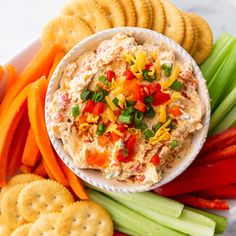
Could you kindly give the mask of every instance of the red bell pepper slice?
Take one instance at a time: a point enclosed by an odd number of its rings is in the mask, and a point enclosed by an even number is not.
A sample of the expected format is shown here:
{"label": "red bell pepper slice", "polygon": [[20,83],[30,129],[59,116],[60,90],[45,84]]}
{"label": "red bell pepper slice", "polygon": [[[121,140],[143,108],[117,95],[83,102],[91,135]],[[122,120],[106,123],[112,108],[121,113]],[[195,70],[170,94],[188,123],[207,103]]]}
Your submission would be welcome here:
{"label": "red bell pepper slice", "polygon": [[79,123],[82,124],[87,122],[87,116],[84,114],[82,114],[79,118]]}
{"label": "red bell pepper slice", "polygon": [[93,111],[91,112],[95,115],[99,115],[104,112],[105,108],[105,103],[101,102],[97,102],[95,106]]}
{"label": "red bell pepper slice", "polygon": [[194,161],[193,166],[198,166],[214,162],[225,159],[236,157],[236,144],[231,146],[230,146],[223,149],[218,149],[198,158]]}
{"label": "red bell pepper slice", "polygon": [[111,80],[115,78],[115,74],[112,70],[108,70],[107,73],[107,79],[110,83],[111,82],[113,81]]}
{"label": "red bell pepper slice", "polygon": [[200,190],[211,188],[222,185],[228,185],[226,184],[236,183],[236,158],[229,158],[231,159],[224,160],[201,166],[193,167],[188,168],[186,171],[172,181],[160,187],[155,189],[154,191],[162,195],[167,196],[173,196],[187,193],[195,191]]}
{"label": "red bell pepper slice", "polygon": [[212,200],[209,200],[195,196],[184,194],[185,195],[175,196],[174,199],[184,204],[195,207],[207,209],[224,210],[228,210],[229,208],[228,203],[223,200],[216,199]]}
{"label": "red bell pepper slice", "polygon": [[129,97],[128,100],[140,101],[143,102],[145,96],[144,91],[144,86],[135,80],[127,80],[125,83],[125,90],[124,92],[127,97]]}
{"label": "red bell pepper slice", "polygon": [[85,112],[87,112],[92,113],[94,108],[96,104],[93,100],[90,99],[90,101],[89,99],[83,110]]}
{"label": "red bell pepper slice", "polygon": [[215,135],[208,138],[203,147],[200,153],[200,157],[201,156],[212,151],[217,149],[221,149],[231,145],[236,144],[236,126],[235,128],[231,128],[225,131]]}
{"label": "red bell pepper slice", "polygon": [[132,71],[131,70],[128,70],[124,71],[123,75],[126,76],[127,81],[128,80],[132,80],[136,78]]}
{"label": "red bell pepper slice", "polygon": [[126,236],[128,235],[115,231],[114,232],[113,236]]}
{"label": "red bell pepper slice", "polygon": [[154,166],[158,166],[160,163],[160,158],[158,154],[154,155],[151,159],[151,162]]}
{"label": "red bell pepper slice", "polygon": [[182,113],[179,106],[175,106],[173,107],[168,110],[173,116],[178,117],[182,115]]}
{"label": "red bell pepper slice", "polygon": [[141,112],[145,112],[146,108],[146,105],[142,102],[138,100],[135,105],[134,108],[139,111]]}
{"label": "red bell pepper slice", "polygon": [[200,190],[193,193],[195,195],[203,197],[212,199],[216,198],[223,199],[236,198],[236,185],[234,184],[228,184],[230,185],[225,185],[216,187],[203,190]]}
{"label": "red bell pepper slice", "polygon": [[154,66],[153,65],[153,63],[149,63],[145,65],[145,70],[150,70],[150,67]]}

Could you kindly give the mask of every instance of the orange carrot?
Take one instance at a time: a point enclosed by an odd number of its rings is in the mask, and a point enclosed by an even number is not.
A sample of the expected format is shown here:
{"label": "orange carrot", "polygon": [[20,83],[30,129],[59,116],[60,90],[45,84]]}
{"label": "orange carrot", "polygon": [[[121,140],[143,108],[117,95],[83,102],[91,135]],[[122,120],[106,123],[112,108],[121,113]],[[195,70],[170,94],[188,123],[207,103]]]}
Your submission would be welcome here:
{"label": "orange carrot", "polygon": [[53,175],[47,165],[46,161],[43,159],[42,158],[42,162],[45,170],[48,176],[51,180],[55,180],[56,181],[55,177]]}
{"label": "orange carrot", "polygon": [[7,84],[6,93],[8,93],[8,92],[16,81],[18,77],[18,74],[16,70],[13,65],[9,64],[6,66],[7,74]]}
{"label": "orange carrot", "polygon": [[69,183],[72,189],[78,197],[82,200],[87,200],[88,198],[88,196],[82,182],[80,178],[69,169],[58,157],[59,161],[59,163],[63,171],[66,176]]}
{"label": "orange carrot", "polygon": [[26,141],[28,131],[29,127],[29,122],[28,115],[27,111],[25,111],[23,116],[21,119],[19,124],[17,128],[12,142],[10,148],[8,158],[7,174],[8,176],[12,176],[16,174],[17,171],[21,165],[21,161],[24,148]]}
{"label": "orange carrot", "polygon": [[0,106],[0,116],[4,115],[5,112],[8,108],[10,104],[13,100],[20,92],[26,85],[36,80],[44,74],[47,76],[49,70],[52,64],[56,54],[59,51],[58,46],[55,45],[50,43],[51,44],[44,44],[37,54],[36,55],[19,76],[17,82],[11,87],[6,95],[3,100]]}
{"label": "orange carrot", "polygon": [[169,111],[172,115],[177,117],[182,115],[182,113],[179,106],[175,106],[171,108],[170,107]]}
{"label": "orange carrot", "polygon": [[47,178],[47,173],[44,166],[42,160],[37,166],[35,169],[33,173],[40,176],[45,178],[46,176]]}
{"label": "orange carrot", "polygon": [[12,102],[9,107],[5,114],[0,120],[0,174],[0,186],[1,186],[5,185],[6,181],[6,175],[8,159],[7,159],[9,152],[10,146],[17,127],[23,115],[27,108],[27,99],[29,91],[31,87],[31,83],[23,89]]}
{"label": "orange carrot", "polygon": [[27,138],[22,157],[22,163],[29,166],[35,166],[37,162],[38,161],[40,156],[40,152],[38,146],[36,142],[35,135],[34,135],[32,127],[30,127]]}
{"label": "orange carrot", "polygon": [[41,94],[46,94],[47,82],[45,77],[41,78],[32,84],[32,88],[29,94],[28,101],[28,107],[30,123],[34,133],[36,140],[38,146],[40,151],[49,171],[50,171],[57,181],[64,185],[68,185],[66,178],[57,162],[55,154],[50,142],[47,131],[44,118],[44,98],[41,97]]}
{"label": "orange carrot", "polygon": [[61,51],[58,51],[56,55],[53,63],[50,70],[49,74],[47,78],[48,82],[50,80],[57,66],[62,59],[65,55],[65,52],[60,50]]}
{"label": "orange carrot", "polygon": [[2,66],[0,64],[0,83],[4,75],[4,70]]}
{"label": "orange carrot", "polygon": [[21,165],[19,168],[19,170],[23,173],[27,174],[28,173],[32,173],[32,167],[22,164]]}
{"label": "orange carrot", "polygon": [[98,137],[98,144],[103,147],[110,143],[111,142],[110,137],[109,137],[105,135],[102,135]]}

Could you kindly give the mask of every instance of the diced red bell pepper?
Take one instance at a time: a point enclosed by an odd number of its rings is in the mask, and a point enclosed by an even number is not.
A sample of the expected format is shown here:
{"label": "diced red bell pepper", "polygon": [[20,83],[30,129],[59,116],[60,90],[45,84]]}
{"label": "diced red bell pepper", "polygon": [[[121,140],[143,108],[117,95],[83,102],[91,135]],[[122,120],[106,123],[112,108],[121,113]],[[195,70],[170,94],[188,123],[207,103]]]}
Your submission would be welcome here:
{"label": "diced red bell pepper", "polygon": [[146,108],[146,105],[142,102],[138,100],[135,105],[134,108],[139,111],[141,112],[145,112]]}
{"label": "diced red bell pepper", "polygon": [[128,235],[115,231],[114,232],[113,236],[126,236]]}
{"label": "diced red bell pepper", "polygon": [[149,91],[150,95],[152,95],[156,92],[161,90],[161,87],[159,83],[151,83],[146,86]]}
{"label": "diced red bell pepper", "polygon": [[96,153],[88,153],[86,157],[86,161],[89,165],[93,166],[97,166],[99,167],[103,166],[106,162],[108,158],[108,154],[106,152],[104,153],[94,152]]}
{"label": "diced red bell pepper", "polygon": [[220,161],[205,165],[201,166],[193,167],[188,168],[186,171],[172,181],[160,187],[155,189],[154,191],[162,195],[167,196],[173,196],[187,193],[195,191],[200,190],[211,188],[222,185],[228,185],[226,184],[236,183],[236,158],[231,158],[229,159]]}
{"label": "diced red bell pepper", "polygon": [[149,63],[145,65],[145,70],[150,70],[150,67],[154,66],[153,65],[153,63]]}
{"label": "diced red bell pepper", "polygon": [[91,100],[88,100],[87,104],[85,106],[83,111],[86,112],[92,113],[96,104],[93,100],[89,99]]}
{"label": "diced red bell pepper", "polygon": [[128,129],[127,128],[126,126],[122,124],[118,124],[117,126],[117,130],[119,130],[120,132],[124,132]]}
{"label": "diced red bell pepper", "polygon": [[79,123],[82,124],[87,122],[87,116],[84,114],[82,114],[79,118]]}
{"label": "diced red bell pepper", "polygon": [[154,166],[158,166],[160,163],[160,158],[158,154],[154,155],[151,159],[151,162]]}
{"label": "diced red bell pepper", "polygon": [[124,93],[128,99],[129,100],[139,101],[143,102],[145,96],[144,93],[144,86],[140,84],[137,80],[127,80],[125,83],[125,89]]}
{"label": "diced red bell pepper", "polygon": [[121,113],[121,110],[118,110],[114,111],[115,116],[118,118]]}
{"label": "diced red bell pepper", "polygon": [[132,80],[136,78],[132,71],[131,70],[127,70],[122,74],[127,77],[125,78],[128,80]]}
{"label": "diced red bell pepper", "polygon": [[202,198],[190,195],[184,194],[186,195],[183,195],[175,196],[174,199],[184,204],[195,207],[207,209],[225,210],[228,210],[229,208],[228,203],[223,200],[216,199],[212,200],[209,200]]}
{"label": "diced red bell pepper", "polygon": [[231,128],[225,131],[215,135],[208,138],[203,147],[200,153],[200,157],[201,156],[214,150],[219,149],[226,148],[224,147],[230,146],[236,144],[236,126],[235,128]]}
{"label": "diced red bell pepper", "polygon": [[107,136],[103,134],[104,135],[99,136],[98,139],[98,144],[103,147],[109,144],[111,141],[110,137]]}
{"label": "diced red bell pepper", "polygon": [[193,162],[192,166],[198,166],[214,162],[225,159],[236,157],[236,144],[231,146],[230,146],[223,149],[218,149],[198,158]]}
{"label": "diced red bell pepper", "polygon": [[110,133],[110,138],[112,143],[116,142],[121,139],[121,136],[120,136],[113,132]]}
{"label": "diced red bell pepper", "polygon": [[215,198],[224,199],[236,198],[236,185],[234,184],[228,184],[230,185],[225,185],[216,187],[203,190],[200,190],[192,193],[195,195],[212,199],[212,198],[215,199]]}
{"label": "diced red bell pepper", "polygon": [[111,80],[115,78],[115,74],[112,70],[108,70],[107,73],[107,79],[110,83],[111,82],[113,81]]}
{"label": "diced red bell pepper", "polygon": [[105,108],[105,103],[101,102],[100,102],[96,103],[96,104],[93,111],[91,112],[95,115],[99,115],[104,112]]}

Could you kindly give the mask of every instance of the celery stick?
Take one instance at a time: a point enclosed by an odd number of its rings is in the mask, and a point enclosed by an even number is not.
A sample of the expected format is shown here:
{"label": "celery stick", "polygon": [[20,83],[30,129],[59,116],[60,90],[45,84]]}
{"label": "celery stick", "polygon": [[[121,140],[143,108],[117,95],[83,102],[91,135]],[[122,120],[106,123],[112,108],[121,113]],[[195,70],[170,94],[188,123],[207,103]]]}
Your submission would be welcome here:
{"label": "celery stick", "polygon": [[138,204],[143,207],[148,208],[152,210],[160,212],[176,218],[180,216],[184,206],[183,204],[171,199],[155,194],[151,192],[133,193],[124,193],[112,192],[97,188],[89,185],[90,188],[95,189],[111,197],[111,198],[115,197],[119,197],[120,199],[124,199],[128,201],[128,200],[137,204]]}
{"label": "celery stick", "polygon": [[213,114],[212,113],[210,125],[209,131],[210,135],[211,133],[217,125],[223,118],[236,104],[236,86],[221,103],[217,108]]}
{"label": "celery stick", "polygon": [[220,234],[224,232],[227,225],[227,219],[224,217],[214,214],[206,212],[202,210],[197,209],[189,207],[186,207],[186,209],[190,209],[189,210],[206,216],[216,222],[216,226],[215,231],[216,234]]}
{"label": "celery stick", "polygon": [[[138,204],[129,201],[122,198],[121,200],[119,197],[114,197],[114,201],[115,200],[129,208],[134,211],[139,213],[145,217],[146,217],[162,225],[179,231],[194,236],[200,236],[198,235],[205,236],[211,236],[214,234],[214,230],[215,226],[214,224],[211,226],[207,226],[181,219],[182,218],[176,218],[154,211],[147,208],[144,208]],[[198,217],[199,214],[194,213],[197,214],[194,216]],[[182,212],[181,216],[184,213]],[[207,217],[204,218],[208,219]]]}
{"label": "celery stick", "polygon": [[233,83],[234,75],[236,67],[236,40],[233,47],[231,51],[227,57],[217,70],[213,77],[208,85],[209,94],[211,99],[211,110],[214,111],[219,104],[221,100],[225,98],[225,95],[228,89]]}
{"label": "celery stick", "polygon": [[236,104],[231,110],[220,122],[211,133],[213,135],[217,133],[221,132],[229,128],[230,127],[235,126],[236,120]]}
{"label": "celery stick", "polygon": [[108,197],[103,194],[91,189],[87,189],[87,191],[90,197],[90,199],[96,202],[105,208],[110,213],[114,223],[121,229],[125,228],[127,230],[135,233],[135,235],[148,235],[152,236],[161,235],[161,236],[186,235],[184,234],[176,231],[165,227],[135,212],[120,204]]}
{"label": "celery stick", "polygon": [[219,67],[227,56],[231,49],[235,40],[235,38],[231,35],[228,33],[222,33],[221,35],[216,42],[213,48],[212,52],[208,58],[200,67],[203,74],[207,82],[208,83],[209,83],[218,67]]}

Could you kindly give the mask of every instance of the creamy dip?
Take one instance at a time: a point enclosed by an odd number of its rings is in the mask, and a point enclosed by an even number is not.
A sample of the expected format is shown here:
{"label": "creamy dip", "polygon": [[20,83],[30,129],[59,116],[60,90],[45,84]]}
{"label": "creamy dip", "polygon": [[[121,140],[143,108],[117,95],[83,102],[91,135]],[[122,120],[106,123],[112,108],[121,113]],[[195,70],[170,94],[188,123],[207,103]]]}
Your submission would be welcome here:
{"label": "creamy dip", "polygon": [[198,82],[195,78],[191,63],[187,61],[183,62],[177,57],[175,51],[162,42],[154,42],[150,40],[140,45],[131,35],[119,33],[110,39],[104,41],[94,50],[85,52],[76,60],[66,66],[61,77],[60,86],[55,92],[49,106],[50,122],[55,137],[61,140],[65,151],[73,160],[76,166],[83,169],[98,169],[106,178],[120,181],[137,182],[151,184],[159,182],[166,170],[172,166],[174,162],[189,151],[191,147],[192,135],[202,127],[202,118],[205,112],[204,106],[198,92]]}

